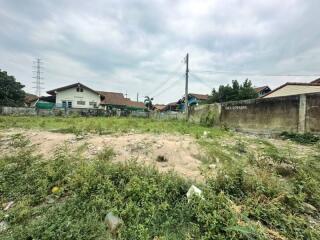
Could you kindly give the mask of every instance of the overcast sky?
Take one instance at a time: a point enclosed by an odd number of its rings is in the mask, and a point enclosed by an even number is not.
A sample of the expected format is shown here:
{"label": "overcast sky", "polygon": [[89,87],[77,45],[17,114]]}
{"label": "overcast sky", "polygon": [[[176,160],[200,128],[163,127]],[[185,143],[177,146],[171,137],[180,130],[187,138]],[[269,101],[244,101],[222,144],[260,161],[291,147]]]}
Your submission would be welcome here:
{"label": "overcast sky", "polygon": [[[87,1],[69,0],[0,0],[0,68],[15,76],[17,80],[26,85],[26,91],[33,93],[32,65],[35,58],[40,57],[44,63],[44,88],[42,92],[76,82],[80,82],[96,90],[114,91],[128,93],[128,97],[135,99],[136,94],[155,96],[155,102],[165,103],[179,99],[184,94],[184,76],[185,66],[183,60],[188,51],[190,55],[190,92],[199,93],[210,93],[213,87],[228,83],[235,79],[242,81],[249,77],[255,86],[268,85],[273,88],[287,81],[310,81],[316,78],[315,74],[320,73],[320,27],[319,18],[320,0],[213,0],[209,1],[193,0],[94,0]],[[305,76],[260,76],[262,75],[309,75]]]}

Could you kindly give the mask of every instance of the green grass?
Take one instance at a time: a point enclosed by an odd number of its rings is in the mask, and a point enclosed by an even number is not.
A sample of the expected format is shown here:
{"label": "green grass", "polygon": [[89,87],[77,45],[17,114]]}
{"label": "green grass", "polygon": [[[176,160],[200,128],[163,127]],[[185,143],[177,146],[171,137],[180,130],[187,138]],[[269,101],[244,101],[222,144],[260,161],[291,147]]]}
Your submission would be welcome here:
{"label": "green grass", "polygon": [[64,133],[84,134],[87,133],[108,134],[117,133],[125,133],[129,132],[142,133],[148,132],[153,133],[172,133],[189,134],[198,138],[202,136],[205,131],[207,132],[208,136],[217,137],[226,134],[226,131],[217,128],[213,128],[197,125],[183,121],[173,120],[164,120],[162,121],[150,119],[134,118],[119,118],[113,117],[109,118],[103,117],[93,117],[89,118],[79,117],[32,117],[0,116],[0,129],[16,128],[33,129],[39,129]]}
{"label": "green grass", "polygon": [[[309,145],[315,150],[303,159],[297,159],[290,148],[280,147],[265,139],[250,139],[218,129],[213,129],[177,121],[155,121],[147,119],[87,118],[26,118],[0,117],[0,128],[14,127],[63,131],[68,128],[72,133],[83,132],[82,128],[91,128],[92,132],[101,134],[133,131],[138,132],[190,134],[196,138],[205,151],[202,161],[206,164],[217,163],[216,174],[205,174],[205,181],[201,183],[193,183],[178,176],[173,172],[162,174],[150,167],[142,166],[130,160],[125,164],[114,163],[111,161],[115,154],[111,148],[105,148],[92,160],[85,159],[82,154],[87,145],[81,145],[76,153],[71,153],[65,148],[59,149],[51,159],[44,159],[33,152],[28,140],[20,134],[12,136],[10,144],[14,150],[9,156],[0,156],[0,204],[15,201],[13,206],[7,211],[0,210],[0,221],[6,221],[9,225],[9,230],[0,233],[0,239],[111,239],[110,234],[105,225],[104,216],[111,211],[125,221],[119,232],[118,239],[273,239],[271,232],[288,239],[320,239],[320,145]],[[203,199],[195,197],[189,203],[185,195],[192,183],[196,184],[203,192]],[[283,164],[295,166],[289,175],[278,170]],[[306,203],[314,206],[318,210],[310,212],[306,207]],[[53,187],[58,187],[56,191],[52,192]],[[92,126],[102,126],[96,129]]]}
{"label": "green grass", "polygon": [[[195,197],[191,202],[187,202],[186,193],[191,184],[173,173],[161,174],[152,168],[139,166],[134,161],[126,164],[116,164],[109,162],[114,153],[109,149],[105,149],[95,160],[87,161],[80,156],[67,153],[66,149],[61,148],[51,160],[45,160],[33,153],[29,147],[22,147],[17,149],[16,155],[0,157],[0,199],[2,204],[14,200],[14,206],[7,211],[0,211],[0,220],[8,222],[10,227],[7,231],[0,233],[0,239],[109,239],[110,236],[103,219],[109,211],[120,216],[124,223],[118,235],[118,239],[210,239],[214,238],[223,239],[249,239],[253,238],[266,239],[265,235],[259,227],[249,222],[244,226],[239,226],[238,221],[243,218],[233,210],[232,204],[226,194],[211,191],[205,185],[199,185],[204,191],[204,200]],[[52,192],[53,187],[58,187],[58,191]]]}
{"label": "green grass", "polygon": [[289,139],[295,142],[302,144],[314,144],[320,141],[320,137],[312,134],[310,133],[305,133],[303,134],[295,133],[284,132],[280,134],[280,138],[281,137],[284,139]]}

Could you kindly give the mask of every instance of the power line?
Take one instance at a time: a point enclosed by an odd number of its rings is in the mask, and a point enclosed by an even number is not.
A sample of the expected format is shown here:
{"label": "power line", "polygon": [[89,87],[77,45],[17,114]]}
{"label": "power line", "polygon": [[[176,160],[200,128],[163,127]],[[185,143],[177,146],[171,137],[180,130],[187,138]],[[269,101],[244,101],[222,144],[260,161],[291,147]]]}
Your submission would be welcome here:
{"label": "power line", "polygon": [[173,79],[176,78],[177,75],[181,73],[180,71],[183,65],[182,63],[179,63],[175,69],[174,71],[170,72],[168,72],[167,78],[165,80],[161,82],[155,87],[153,91],[152,90],[148,96],[153,95],[154,95],[162,89],[160,88],[162,88],[169,82]]}
{"label": "power line", "polygon": [[220,71],[202,70],[196,70],[191,72],[199,73],[216,74],[224,74],[237,75],[254,76],[265,76],[282,77],[316,77],[320,76],[320,74],[283,74],[278,74],[262,73],[258,74],[254,73],[238,72],[226,71]]}
{"label": "power line", "polygon": [[195,74],[194,73],[190,73],[190,76],[196,79],[202,83],[202,84],[211,89],[213,87],[211,86],[210,86],[203,80]]}
{"label": "power line", "polygon": [[181,81],[181,78],[182,76],[185,77],[184,73],[183,75],[181,75],[179,79],[178,77],[175,81],[171,82],[171,84],[167,86],[167,87],[157,94],[152,97],[154,98],[161,95],[165,92],[170,88],[176,84],[176,83]]}

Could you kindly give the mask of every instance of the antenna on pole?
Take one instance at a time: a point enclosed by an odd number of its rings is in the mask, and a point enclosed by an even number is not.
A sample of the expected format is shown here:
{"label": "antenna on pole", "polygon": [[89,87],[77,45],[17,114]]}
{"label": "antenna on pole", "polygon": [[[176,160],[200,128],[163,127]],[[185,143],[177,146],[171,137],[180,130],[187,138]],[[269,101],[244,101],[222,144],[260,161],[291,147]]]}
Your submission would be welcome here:
{"label": "antenna on pole", "polygon": [[44,73],[41,70],[43,69],[42,65],[43,63],[40,58],[37,58],[33,63],[33,78],[36,80],[33,83],[36,85],[33,88],[37,89],[35,90],[35,94],[39,97],[41,96],[41,90],[44,89],[40,86],[44,84],[43,79],[44,78],[40,75]]}

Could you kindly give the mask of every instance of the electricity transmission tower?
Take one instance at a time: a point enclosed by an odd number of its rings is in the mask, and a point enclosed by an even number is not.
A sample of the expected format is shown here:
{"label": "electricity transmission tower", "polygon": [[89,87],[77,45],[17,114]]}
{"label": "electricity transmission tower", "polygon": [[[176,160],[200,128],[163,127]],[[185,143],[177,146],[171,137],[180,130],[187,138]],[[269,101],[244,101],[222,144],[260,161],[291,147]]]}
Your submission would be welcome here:
{"label": "electricity transmission tower", "polygon": [[43,89],[41,85],[42,85],[45,83],[41,80],[43,80],[43,76],[42,78],[41,75],[43,72],[41,70],[43,69],[42,65],[43,63],[40,58],[37,58],[36,61],[33,62],[33,72],[34,76],[32,77],[36,80],[33,83],[36,85],[32,88],[35,88],[35,93],[39,98],[41,95],[41,90]]}

